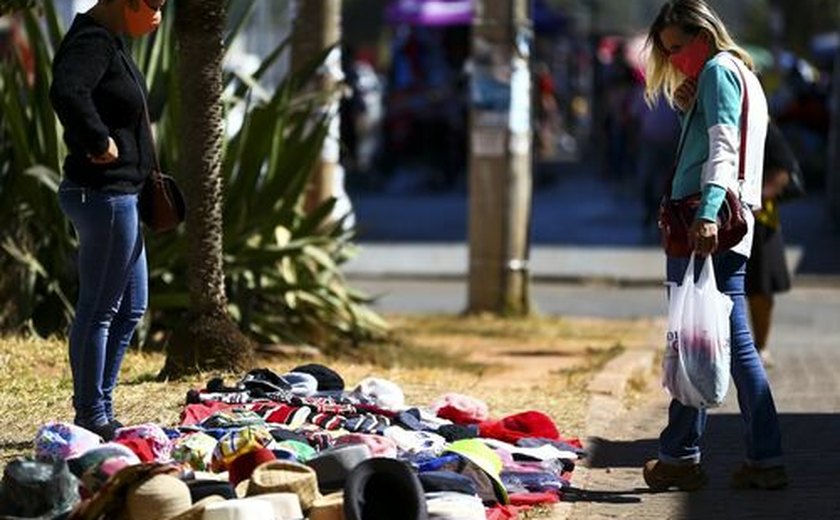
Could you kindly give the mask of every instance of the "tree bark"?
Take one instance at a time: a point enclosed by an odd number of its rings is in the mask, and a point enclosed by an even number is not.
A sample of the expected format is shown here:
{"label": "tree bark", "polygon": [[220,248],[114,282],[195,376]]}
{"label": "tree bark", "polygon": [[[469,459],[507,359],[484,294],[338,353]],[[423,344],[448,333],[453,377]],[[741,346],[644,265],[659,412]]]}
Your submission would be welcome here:
{"label": "tree bark", "polygon": [[188,286],[190,308],[184,321],[173,336],[161,378],[176,377],[207,369],[240,370],[251,366],[253,346],[228,314],[223,267],[222,202],[222,185],[221,166],[224,140],[223,109],[221,101],[222,87],[223,32],[226,18],[226,0],[178,0],[175,4],[175,28],[179,51],[177,71],[181,98],[179,176],[184,182],[188,209],[186,221],[187,231]]}

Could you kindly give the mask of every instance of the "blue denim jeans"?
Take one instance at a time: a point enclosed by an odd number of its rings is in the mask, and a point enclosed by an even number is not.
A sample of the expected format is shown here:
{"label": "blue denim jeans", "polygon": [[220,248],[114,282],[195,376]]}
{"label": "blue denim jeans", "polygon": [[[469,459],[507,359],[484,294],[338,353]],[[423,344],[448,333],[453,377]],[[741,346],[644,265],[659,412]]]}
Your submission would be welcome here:
{"label": "blue denim jeans", "polygon": [[85,426],[100,426],[112,420],[114,415],[112,401],[122,360],[137,325],[146,310],[148,301],[148,277],[145,250],[137,207],[137,195],[102,192],[79,186],[65,179],[59,189],[59,201],[62,209],[74,226],[79,239],[78,269],[79,273],[79,291],[75,317],[70,333],[69,354],[73,379],[75,423]]}
{"label": "blue denim jeans", "polygon": [[[776,410],[765,371],[754,344],[747,320],[744,292],[744,282],[747,257],[730,251],[712,256],[718,289],[732,298],[734,305],[730,318],[731,334],[731,374],[737,390],[739,407],[743,421],[747,463],[757,467],[780,466],[782,454],[780,428]],[[706,411],[683,405],[676,400],[672,400],[669,410],[669,423],[660,436],[660,460],[675,464],[699,463],[701,455],[699,443],[705,428],[707,417]],[[690,259],[668,257],[667,262],[667,278],[669,282],[681,283]],[[695,260],[695,277],[699,275],[702,263]]]}

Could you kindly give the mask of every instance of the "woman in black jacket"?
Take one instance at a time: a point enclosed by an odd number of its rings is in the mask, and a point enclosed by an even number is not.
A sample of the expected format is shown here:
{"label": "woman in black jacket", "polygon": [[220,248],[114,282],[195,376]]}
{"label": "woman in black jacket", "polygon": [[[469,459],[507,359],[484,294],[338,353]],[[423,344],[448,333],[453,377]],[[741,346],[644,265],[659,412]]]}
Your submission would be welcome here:
{"label": "woman in black jacket", "polygon": [[61,207],[74,226],[79,239],[79,291],[75,318],[70,332],[69,353],[74,389],[75,423],[110,439],[120,424],[114,417],[113,394],[123,356],[137,325],[147,308],[148,292],[147,264],[137,207],[138,193],[151,170],[154,152],[150,132],[145,123],[145,82],[125,46],[122,36],[141,37],[159,27],[164,0],[99,0],[93,8],[77,15],[55,55],[50,96],[53,107],[64,128],[64,138],[69,150],[63,169],[64,177],[58,192]]}

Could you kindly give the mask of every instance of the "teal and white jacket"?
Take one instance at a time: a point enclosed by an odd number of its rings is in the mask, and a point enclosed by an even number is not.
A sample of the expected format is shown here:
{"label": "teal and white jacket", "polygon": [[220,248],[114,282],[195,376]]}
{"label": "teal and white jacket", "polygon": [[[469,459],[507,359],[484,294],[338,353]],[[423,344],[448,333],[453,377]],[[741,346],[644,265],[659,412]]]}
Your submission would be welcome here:
{"label": "teal and white jacket", "polygon": [[[760,208],[763,168],[764,146],[768,121],[767,102],[757,77],[738,59],[727,52],[720,52],[708,61],[699,75],[696,101],[688,113],[682,117],[682,137],[684,144],[672,185],[672,198],[677,199],[703,192],[697,218],[713,221],[724,200],[727,187],[739,194],[746,207],[742,210],[749,227],[746,237],[731,250],[748,257],[751,249],[754,221],[751,209]],[[749,98],[745,163],[745,180],[738,184],[739,157],[741,142],[740,130],[743,84],[738,69],[743,73]]]}

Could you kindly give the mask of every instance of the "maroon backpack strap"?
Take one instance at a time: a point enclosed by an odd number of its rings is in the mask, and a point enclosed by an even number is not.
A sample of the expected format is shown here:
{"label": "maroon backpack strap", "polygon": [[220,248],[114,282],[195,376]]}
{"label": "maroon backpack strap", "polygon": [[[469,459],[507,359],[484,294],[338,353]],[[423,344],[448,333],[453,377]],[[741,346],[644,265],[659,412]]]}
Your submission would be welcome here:
{"label": "maroon backpack strap", "polygon": [[740,141],[738,178],[739,182],[743,182],[745,178],[745,163],[747,142],[748,126],[749,99],[747,82],[740,65],[735,62],[735,66],[741,78],[742,90],[742,101],[740,121]]}

